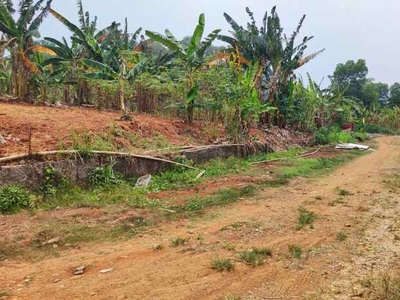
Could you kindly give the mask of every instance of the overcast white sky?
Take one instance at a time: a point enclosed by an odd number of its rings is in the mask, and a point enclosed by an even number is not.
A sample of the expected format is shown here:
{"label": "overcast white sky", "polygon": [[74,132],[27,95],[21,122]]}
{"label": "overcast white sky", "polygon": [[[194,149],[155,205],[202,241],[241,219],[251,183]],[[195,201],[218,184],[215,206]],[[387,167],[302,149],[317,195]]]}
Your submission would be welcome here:
{"label": "overcast white sky", "polygon": [[[314,52],[326,47],[325,52],[302,69],[301,73],[310,72],[314,79],[318,81],[332,73],[337,63],[360,58],[366,59],[370,71],[369,76],[386,83],[400,82],[400,0],[278,0],[272,1],[250,0],[203,0],[199,1],[179,0],[83,0],[85,10],[89,10],[93,16],[98,15],[100,27],[105,27],[115,20],[122,23],[125,17],[128,17],[131,32],[140,27],[154,31],[163,32],[166,27],[171,30],[178,38],[191,34],[197,21],[198,15],[203,12],[206,14],[207,31],[220,28],[226,32],[229,28],[223,16],[223,12],[227,12],[242,25],[249,19],[244,8],[248,5],[255,13],[257,21],[261,23],[264,12],[276,6],[286,33],[291,33],[296,26],[302,14],[306,14],[307,18],[301,32],[301,36],[308,35],[316,36],[309,44],[309,52]],[[77,19],[77,8],[75,0],[53,0],[53,8],[75,23]],[[49,36],[58,37],[69,36],[68,31],[50,15],[42,26],[42,37]]]}

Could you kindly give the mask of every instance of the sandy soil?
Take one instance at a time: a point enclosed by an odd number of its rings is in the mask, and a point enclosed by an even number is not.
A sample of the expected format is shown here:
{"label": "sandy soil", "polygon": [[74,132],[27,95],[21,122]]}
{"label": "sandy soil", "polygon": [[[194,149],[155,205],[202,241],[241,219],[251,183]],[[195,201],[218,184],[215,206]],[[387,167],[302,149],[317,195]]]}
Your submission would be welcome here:
{"label": "sandy soil", "polygon": [[[400,138],[395,137],[378,138],[379,150],[357,159],[326,176],[315,179],[297,179],[284,188],[267,188],[255,197],[227,207],[216,208],[205,216],[195,220],[182,220],[169,223],[129,241],[113,243],[99,243],[61,252],[59,257],[45,259],[37,262],[7,260],[0,263],[0,291],[9,291],[11,299],[222,299],[229,296],[242,297],[246,299],[367,299],[368,291],[361,283],[363,278],[396,266],[400,249],[400,243],[395,239],[399,210],[399,193],[383,185],[383,178],[399,169]],[[251,267],[239,262],[236,253],[223,248],[226,243],[235,245],[236,251],[245,250],[254,246],[274,248],[273,256],[261,266]],[[295,229],[300,205],[316,213],[318,218],[313,227],[300,230]],[[217,257],[227,257],[237,261],[235,270],[230,273],[219,273],[211,268],[211,261]],[[291,259],[287,247],[294,244],[300,245],[304,253],[302,260]],[[170,247],[170,239],[178,236],[191,238],[189,244],[179,247]],[[81,276],[72,276],[72,269],[85,264],[88,270]],[[343,198],[338,195],[337,187],[349,190],[352,194]],[[340,231],[348,235],[347,241],[341,242],[335,238]],[[164,250],[154,251],[153,246],[159,244],[165,245]],[[229,227],[229,225],[241,222],[248,225]],[[112,269],[110,273],[100,274],[102,269]],[[227,226],[228,230],[220,230]]]}

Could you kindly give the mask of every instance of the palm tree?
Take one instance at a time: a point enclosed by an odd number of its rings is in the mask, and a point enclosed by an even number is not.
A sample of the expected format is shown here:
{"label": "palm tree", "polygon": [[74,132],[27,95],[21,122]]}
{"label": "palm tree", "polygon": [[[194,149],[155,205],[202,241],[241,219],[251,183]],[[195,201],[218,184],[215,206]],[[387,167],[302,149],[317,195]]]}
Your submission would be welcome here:
{"label": "palm tree", "polygon": [[178,41],[171,32],[167,29],[164,35],[150,31],[146,31],[146,35],[155,41],[160,43],[176,54],[177,57],[184,63],[188,78],[188,91],[185,102],[185,106],[187,109],[187,119],[189,123],[193,122],[194,115],[195,101],[198,95],[199,87],[194,82],[194,74],[201,68],[205,61],[207,48],[208,50],[217,37],[220,31],[219,29],[213,31],[202,41],[205,28],[205,15],[201,14],[199,17],[198,24],[195,29],[193,34],[190,38],[190,43],[186,44]]}
{"label": "palm tree", "polygon": [[48,51],[43,47],[34,45],[33,38],[39,36],[38,29],[49,11],[52,0],[38,0],[34,4],[32,0],[19,0],[18,18],[14,18],[15,11],[12,0],[0,0],[0,32],[5,36],[5,43],[4,47],[9,49],[11,62],[11,94],[21,100],[26,100],[29,96],[29,84],[30,76],[33,72],[37,74],[41,72],[29,58],[30,54],[34,51]]}

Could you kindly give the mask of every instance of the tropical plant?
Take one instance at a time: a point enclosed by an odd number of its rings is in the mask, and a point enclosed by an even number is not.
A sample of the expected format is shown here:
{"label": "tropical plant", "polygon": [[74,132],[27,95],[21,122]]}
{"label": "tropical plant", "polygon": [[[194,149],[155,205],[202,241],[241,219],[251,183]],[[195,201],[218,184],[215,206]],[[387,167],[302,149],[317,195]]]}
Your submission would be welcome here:
{"label": "tropical plant", "polygon": [[256,85],[261,75],[261,70],[258,64],[259,63],[249,64],[245,70],[240,62],[237,49],[236,55],[232,55],[232,56],[229,66],[233,76],[234,88],[227,91],[226,106],[225,110],[226,118],[226,128],[228,133],[235,142],[240,142],[247,141],[251,124],[258,119],[262,113],[270,112],[276,110],[276,108],[267,103],[263,104],[260,102]]}
{"label": "tropical plant", "polygon": [[165,36],[151,31],[146,31],[146,35],[155,41],[160,43],[175,53],[177,57],[181,60],[187,73],[188,82],[187,83],[188,90],[185,101],[184,106],[187,110],[187,119],[189,123],[192,123],[194,118],[194,110],[197,102],[195,102],[199,92],[199,86],[194,83],[194,75],[204,64],[206,55],[205,54],[208,49],[216,38],[220,31],[219,29],[215,30],[208,35],[203,42],[202,39],[205,28],[205,15],[201,14],[199,17],[198,24],[195,29],[193,34],[190,39],[190,44],[186,45],[178,41],[169,30],[165,30]]}
{"label": "tropical plant", "polygon": [[8,49],[10,53],[11,75],[11,86],[10,90],[11,94],[21,100],[27,100],[30,92],[29,85],[31,74],[40,74],[40,71],[34,63],[30,59],[30,55],[35,51],[39,51],[52,54],[49,50],[42,46],[34,44],[33,37],[39,37],[39,28],[47,14],[50,8],[51,0],[39,0],[35,2],[31,0],[20,0],[18,12],[18,17],[15,17],[16,11],[13,6],[13,2],[8,0],[0,0],[0,32],[4,34],[5,41],[2,46],[4,49]]}
{"label": "tropical plant", "polygon": [[141,59],[142,55],[138,54],[137,59],[137,64],[129,65],[127,61],[122,57],[118,60],[118,66],[113,68],[103,63],[94,60],[88,59],[83,59],[83,63],[94,71],[84,74],[84,77],[89,79],[104,80],[113,81],[118,83],[119,89],[119,94],[120,108],[123,116],[127,116],[128,112],[125,103],[125,82],[128,80],[133,81],[143,69],[146,62],[146,59]]}
{"label": "tropical plant", "polygon": [[305,14],[301,19],[298,26],[288,40],[284,34],[279,17],[276,11],[276,7],[273,7],[270,15],[266,12],[262,22],[262,26],[258,29],[253,13],[247,6],[246,10],[251,20],[245,28],[237,23],[231,16],[226,13],[224,14],[225,18],[232,28],[232,36],[218,35],[219,39],[230,44],[232,48],[238,47],[244,62],[247,61],[257,63],[262,71],[262,76],[260,76],[257,86],[263,103],[270,102],[279,109],[276,112],[276,120],[280,125],[284,126],[288,98],[290,94],[290,84],[295,78],[294,72],[299,68],[313,59],[324,50],[321,50],[308,56],[304,56],[307,44],[313,37],[304,37],[302,41],[296,45],[295,41],[299,33],[305,19]]}

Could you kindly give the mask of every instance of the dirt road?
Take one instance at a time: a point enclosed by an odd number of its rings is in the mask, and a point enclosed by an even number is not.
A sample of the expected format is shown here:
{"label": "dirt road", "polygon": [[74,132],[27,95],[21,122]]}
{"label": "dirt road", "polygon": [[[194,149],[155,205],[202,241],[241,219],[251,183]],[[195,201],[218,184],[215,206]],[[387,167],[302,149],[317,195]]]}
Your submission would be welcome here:
{"label": "dirt road", "polygon": [[[399,196],[395,188],[388,187],[383,181],[389,175],[399,170],[400,137],[382,137],[377,139],[379,150],[359,158],[324,177],[313,179],[297,179],[284,188],[267,188],[255,197],[227,207],[216,208],[205,216],[198,219],[172,222],[127,242],[95,244],[78,249],[61,252],[61,256],[36,262],[20,262],[11,260],[0,262],[0,291],[7,291],[10,299],[248,299],[368,299],[368,290],[362,283],[365,278],[396,267],[400,246],[395,232],[400,229],[399,210]],[[255,246],[273,248],[273,256],[260,266],[252,267],[240,262],[237,253]],[[317,219],[312,227],[296,230],[299,206],[317,214]],[[236,269],[230,273],[219,273],[211,268],[211,261],[217,257],[230,258],[236,261]],[[303,251],[302,259],[293,259],[288,250],[288,245],[299,245]],[[177,247],[170,247],[170,238],[179,237],[190,237],[189,244]],[[85,264],[88,270],[81,276],[72,276],[72,269]],[[348,237],[345,241],[338,241],[337,236],[339,232]],[[154,245],[165,245],[162,250],[154,251]],[[113,269],[106,274],[99,273],[105,269]]]}

